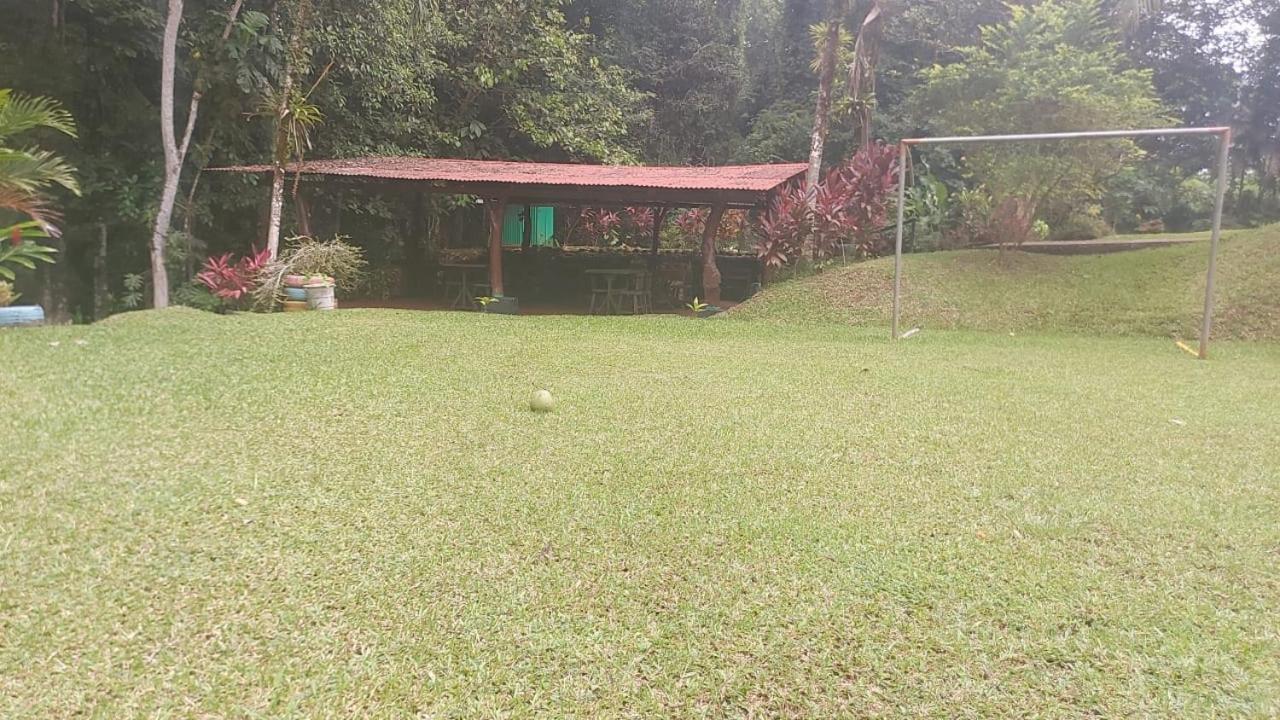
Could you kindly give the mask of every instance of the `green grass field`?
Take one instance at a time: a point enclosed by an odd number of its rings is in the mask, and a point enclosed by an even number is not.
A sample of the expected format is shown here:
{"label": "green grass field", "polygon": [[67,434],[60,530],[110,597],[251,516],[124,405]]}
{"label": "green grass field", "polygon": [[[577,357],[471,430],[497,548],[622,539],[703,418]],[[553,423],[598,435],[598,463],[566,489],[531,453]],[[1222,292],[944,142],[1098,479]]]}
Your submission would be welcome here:
{"label": "green grass field", "polygon": [[[1202,313],[1208,242],[1098,256],[1060,256],[975,250],[912,255],[904,257],[902,322],[906,328],[915,327],[1010,332],[1073,333],[1102,336],[1131,335],[1196,338]],[[789,323],[842,323],[887,325],[891,312],[893,258],[839,267],[816,276],[781,282],[729,314],[733,317]],[[1220,252],[1215,337],[1280,340],[1280,224],[1255,230],[1226,232]],[[1203,233],[1186,236],[1205,240]]]}
{"label": "green grass field", "polygon": [[[1280,712],[1280,345],[1226,342],[1200,363],[1161,339],[1058,337],[932,331],[891,347],[879,329],[653,318],[508,317],[381,310],[218,317],[181,309],[120,316],[100,325],[0,332],[0,431],[6,439],[0,485],[0,717],[1210,717],[1273,717]],[[545,385],[559,397],[556,412],[539,416],[524,409],[529,392]]]}

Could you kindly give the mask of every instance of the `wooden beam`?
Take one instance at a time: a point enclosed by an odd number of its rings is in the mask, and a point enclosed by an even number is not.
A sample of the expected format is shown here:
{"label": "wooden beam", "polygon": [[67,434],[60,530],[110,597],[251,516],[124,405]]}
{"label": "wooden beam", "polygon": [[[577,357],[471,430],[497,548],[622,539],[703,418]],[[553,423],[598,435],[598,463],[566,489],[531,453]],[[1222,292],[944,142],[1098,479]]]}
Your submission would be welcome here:
{"label": "wooden beam", "polygon": [[503,223],[507,201],[505,197],[487,200],[488,215],[490,228],[489,247],[489,263],[490,295],[501,298],[504,294],[502,259],[502,235]]}
{"label": "wooden beam", "polygon": [[660,245],[660,234],[662,225],[665,220],[667,209],[666,207],[655,207],[651,209],[653,216],[653,227],[650,250],[653,255],[657,255]]}
{"label": "wooden beam", "polygon": [[431,193],[469,195],[486,198],[506,197],[508,203],[545,205],[566,204],[592,206],[624,206],[661,205],[685,207],[710,207],[720,203],[735,209],[748,209],[766,201],[769,191],[655,188],[620,186],[571,186],[540,184],[413,180],[358,176],[307,174],[302,175],[303,182],[322,182],[348,186],[361,185],[386,188],[415,189]]}
{"label": "wooden beam", "polygon": [[725,210],[725,204],[717,204],[712,207],[704,229],[702,240],[702,254],[703,266],[702,271],[703,301],[710,305],[718,305],[721,299],[720,294],[721,275],[719,271],[716,259],[716,238]]}
{"label": "wooden beam", "polygon": [[521,247],[523,251],[527,251],[532,243],[533,222],[532,213],[532,206],[526,203],[523,207],[524,214],[523,233]]}

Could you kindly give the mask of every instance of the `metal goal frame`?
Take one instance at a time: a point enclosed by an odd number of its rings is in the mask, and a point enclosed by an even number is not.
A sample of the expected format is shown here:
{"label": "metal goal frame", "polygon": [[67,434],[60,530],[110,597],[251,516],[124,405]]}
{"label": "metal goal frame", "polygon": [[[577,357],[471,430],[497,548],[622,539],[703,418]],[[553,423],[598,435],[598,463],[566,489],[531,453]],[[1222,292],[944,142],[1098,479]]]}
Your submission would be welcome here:
{"label": "metal goal frame", "polygon": [[1228,178],[1229,156],[1232,140],[1232,132],[1230,127],[1212,127],[1208,128],[1166,128],[1160,129],[1093,131],[1029,134],[908,138],[900,141],[897,215],[893,290],[892,337],[894,341],[901,339],[899,332],[903,246],[903,235],[908,165],[911,147],[921,145],[1001,143],[1033,141],[1130,138],[1134,137],[1208,135],[1218,137],[1217,183],[1207,272],[1203,315],[1201,323],[1198,353],[1199,360],[1207,359],[1213,314],[1216,260],[1220,241],[1223,210]]}

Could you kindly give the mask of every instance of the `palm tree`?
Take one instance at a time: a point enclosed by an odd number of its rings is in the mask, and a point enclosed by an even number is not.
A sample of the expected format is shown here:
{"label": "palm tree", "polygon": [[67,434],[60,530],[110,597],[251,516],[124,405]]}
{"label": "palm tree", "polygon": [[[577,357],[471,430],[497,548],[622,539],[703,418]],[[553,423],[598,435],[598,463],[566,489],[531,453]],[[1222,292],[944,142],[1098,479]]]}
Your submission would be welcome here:
{"label": "palm tree", "polygon": [[75,169],[55,153],[32,146],[20,148],[10,146],[17,135],[38,128],[51,129],[76,138],[76,129],[72,116],[53,99],[15,94],[11,89],[0,89],[0,210],[7,210],[29,218],[34,222],[21,222],[0,230],[6,236],[15,235],[18,240],[23,236],[57,236],[58,230],[55,224],[60,215],[50,207],[49,192],[58,186],[79,196],[79,187],[75,177]]}

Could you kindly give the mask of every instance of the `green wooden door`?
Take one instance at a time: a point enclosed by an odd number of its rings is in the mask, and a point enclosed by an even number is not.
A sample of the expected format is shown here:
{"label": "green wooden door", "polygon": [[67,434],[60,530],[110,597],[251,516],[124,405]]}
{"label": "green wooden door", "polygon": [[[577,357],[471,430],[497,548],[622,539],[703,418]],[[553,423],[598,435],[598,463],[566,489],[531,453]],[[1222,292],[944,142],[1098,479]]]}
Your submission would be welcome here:
{"label": "green wooden door", "polygon": [[[532,219],[531,245],[544,246],[554,245],[554,208],[550,206],[535,206],[530,208]],[[522,246],[525,230],[525,206],[510,205],[506,207],[502,232],[502,242],[504,246]]]}
{"label": "green wooden door", "polygon": [[502,233],[502,242],[504,246],[518,246],[522,245],[524,234],[524,207],[517,205],[508,205],[505,210]]}
{"label": "green wooden door", "polygon": [[531,208],[532,222],[532,232],[531,243],[536,246],[549,246],[554,245],[554,208],[550,206],[536,206]]}

